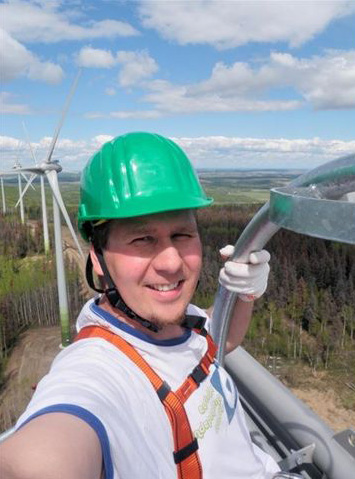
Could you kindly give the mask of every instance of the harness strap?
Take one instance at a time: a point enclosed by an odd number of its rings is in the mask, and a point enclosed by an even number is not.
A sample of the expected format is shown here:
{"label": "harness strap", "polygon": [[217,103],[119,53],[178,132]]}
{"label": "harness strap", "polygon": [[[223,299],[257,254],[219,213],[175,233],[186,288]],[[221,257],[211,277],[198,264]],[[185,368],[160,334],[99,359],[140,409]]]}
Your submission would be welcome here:
{"label": "harness strap", "polygon": [[184,403],[192,393],[207,376],[209,372],[209,367],[213,362],[216,351],[216,347],[211,337],[206,332],[201,332],[207,337],[208,346],[207,351],[199,363],[176,392],[173,392],[167,382],[163,381],[136,350],[136,349],[121,337],[106,328],[99,326],[87,326],[82,329],[76,337],[75,341],[86,338],[95,337],[99,337],[104,339],[113,344],[127,356],[137,365],[150,381],[164,407],[170,422],[172,430],[174,442],[174,450],[173,455],[175,464],[177,465],[178,479],[202,479],[202,468],[197,451],[198,449],[198,443],[192,432],[190,424],[184,407]]}
{"label": "harness strap", "polygon": [[209,369],[214,360],[217,348],[212,338],[204,328],[200,331],[196,329],[195,331],[205,336],[206,338],[208,347],[206,352],[199,363],[188,376],[184,382],[174,393],[180,398],[180,400],[184,403],[189,397],[199,386],[202,381],[207,377],[209,373]]}

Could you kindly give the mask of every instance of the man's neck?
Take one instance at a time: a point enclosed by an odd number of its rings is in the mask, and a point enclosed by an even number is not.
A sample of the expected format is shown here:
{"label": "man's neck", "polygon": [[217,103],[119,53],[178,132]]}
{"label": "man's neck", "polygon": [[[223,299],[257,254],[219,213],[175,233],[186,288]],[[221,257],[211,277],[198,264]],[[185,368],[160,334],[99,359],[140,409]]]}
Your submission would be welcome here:
{"label": "man's neck", "polygon": [[113,316],[123,322],[127,324],[136,330],[141,332],[153,338],[153,339],[162,340],[174,339],[180,337],[184,332],[184,328],[179,325],[175,324],[171,325],[170,324],[162,326],[162,327],[158,332],[154,332],[145,327],[135,320],[130,318],[118,309],[113,307],[110,303],[105,295],[100,298],[99,305],[100,307],[108,312]]}

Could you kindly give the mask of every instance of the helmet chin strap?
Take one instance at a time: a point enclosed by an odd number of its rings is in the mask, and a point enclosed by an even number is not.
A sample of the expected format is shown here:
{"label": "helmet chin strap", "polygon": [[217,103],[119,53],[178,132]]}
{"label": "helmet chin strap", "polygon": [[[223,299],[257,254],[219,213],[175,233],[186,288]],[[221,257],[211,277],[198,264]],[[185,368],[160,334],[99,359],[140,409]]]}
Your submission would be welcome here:
{"label": "helmet chin strap", "polygon": [[[104,290],[96,287],[93,277],[93,266],[90,255],[88,255],[86,266],[86,278],[90,287],[100,293],[104,293],[112,307],[121,311],[131,319],[135,320],[144,327],[155,333],[159,332],[163,328],[140,316],[131,309],[124,301],[116,287],[110,275],[101,249],[95,249],[95,253],[104,274],[104,279],[107,286]],[[185,315],[184,321],[182,322],[181,326],[191,329],[194,328],[202,329],[205,322],[205,318],[200,316],[190,315]]]}
{"label": "helmet chin strap", "polygon": [[143,318],[133,311],[124,301],[116,287],[110,275],[101,249],[95,249],[95,253],[104,275],[104,279],[107,286],[104,290],[98,288],[94,285],[92,270],[93,272],[93,267],[90,255],[89,254],[86,266],[86,278],[91,288],[98,292],[105,294],[112,307],[121,311],[131,319],[136,321],[149,330],[157,333],[161,328],[154,324],[150,321]]}

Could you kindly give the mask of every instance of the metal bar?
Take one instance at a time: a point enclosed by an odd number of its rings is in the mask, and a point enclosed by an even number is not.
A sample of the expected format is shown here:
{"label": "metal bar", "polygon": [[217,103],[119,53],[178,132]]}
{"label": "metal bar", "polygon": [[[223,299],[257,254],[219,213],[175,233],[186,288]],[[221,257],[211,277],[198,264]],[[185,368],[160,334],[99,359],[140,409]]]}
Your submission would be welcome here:
{"label": "metal bar", "polygon": [[319,238],[351,244],[355,244],[355,204],[347,201],[342,201],[333,199],[313,197],[309,196],[309,191],[302,188],[276,188],[271,190],[270,203],[270,220],[281,227],[296,232]]}

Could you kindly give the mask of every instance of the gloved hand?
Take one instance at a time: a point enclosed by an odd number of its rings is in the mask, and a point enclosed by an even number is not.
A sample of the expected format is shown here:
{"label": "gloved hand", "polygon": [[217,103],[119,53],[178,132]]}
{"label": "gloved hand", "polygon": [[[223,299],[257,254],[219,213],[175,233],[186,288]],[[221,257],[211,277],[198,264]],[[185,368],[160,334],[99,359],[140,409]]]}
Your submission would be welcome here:
{"label": "gloved hand", "polygon": [[[249,255],[249,263],[239,263],[232,261],[227,261],[221,270],[219,276],[219,283],[229,291],[237,293],[239,298],[243,301],[248,302],[252,301],[262,296],[266,289],[270,267],[269,268],[270,254],[265,250],[254,252]],[[231,245],[227,245],[219,251],[223,259],[227,259],[233,255],[235,248]]]}

